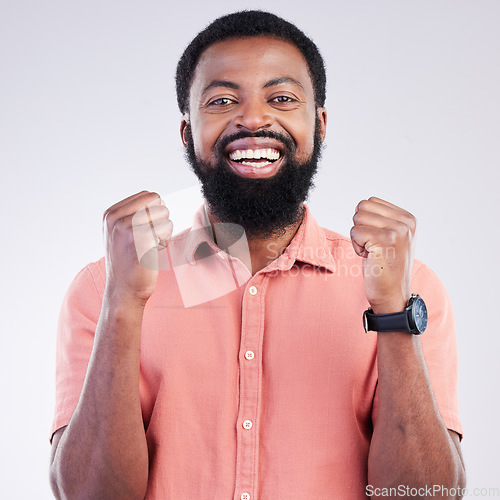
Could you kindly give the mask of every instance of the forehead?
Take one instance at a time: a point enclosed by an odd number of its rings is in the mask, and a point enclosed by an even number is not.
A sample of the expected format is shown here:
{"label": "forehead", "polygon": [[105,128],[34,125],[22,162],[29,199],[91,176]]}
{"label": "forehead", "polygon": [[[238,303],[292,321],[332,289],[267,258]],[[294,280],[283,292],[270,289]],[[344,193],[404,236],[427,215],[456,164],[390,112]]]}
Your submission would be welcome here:
{"label": "forehead", "polygon": [[289,77],[299,81],[306,92],[313,92],[312,82],[306,60],[298,48],[290,42],[270,37],[252,37],[226,40],[210,45],[202,54],[196,68],[192,84],[191,91],[197,93],[212,81],[220,80],[233,81],[243,86],[247,84],[263,84],[276,78]]}

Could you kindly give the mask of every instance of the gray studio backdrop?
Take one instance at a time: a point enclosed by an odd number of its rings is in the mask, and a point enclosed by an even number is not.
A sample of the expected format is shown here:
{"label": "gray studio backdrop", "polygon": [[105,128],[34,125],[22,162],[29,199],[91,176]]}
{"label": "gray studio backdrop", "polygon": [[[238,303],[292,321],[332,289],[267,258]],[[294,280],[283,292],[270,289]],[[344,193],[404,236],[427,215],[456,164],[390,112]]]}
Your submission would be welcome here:
{"label": "gray studio backdrop", "polygon": [[102,256],[101,214],[109,205],[144,188],[166,195],[177,229],[187,226],[199,202],[195,180],[183,158],[173,80],[176,61],[192,36],[218,15],[240,8],[258,7],[273,11],[296,23],[316,40],[325,58],[328,72],[328,123],[327,146],[309,206],[321,224],[345,234],[349,232],[353,210],[359,200],[374,194],[412,211],[420,221],[417,256],[433,268],[445,283],[453,300],[458,325],[461,414],[465,431],[463,446],[471,490],[477,487],[476,496],[498,496],[500,485],[498,414],[499,352],[498,309],[498,203],[500,115],[500,2],[495,0],[321,1],[192,2],[91,0],[85,2],[18,0],[0,2],[0,84],[1,242],[1,424],[2,432],[0,497],[12,499],[52,498],[48,484],[49,431],[54,401],[54,353],[57,316],[63,295],[78,269]]}

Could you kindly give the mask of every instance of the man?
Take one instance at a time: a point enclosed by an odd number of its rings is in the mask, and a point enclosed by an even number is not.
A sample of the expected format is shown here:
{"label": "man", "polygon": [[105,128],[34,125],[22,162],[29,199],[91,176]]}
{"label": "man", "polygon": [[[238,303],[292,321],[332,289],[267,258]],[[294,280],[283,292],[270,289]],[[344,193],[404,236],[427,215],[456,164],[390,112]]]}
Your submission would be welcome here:
{"label": "man", "polygon": [[[63,304],[58,334],[57,405],[53,428],[51,478],[54,493],[61,498],[257,499],[353,499],[387,494],[456,497],[465,480],[459,442],[462,431],[457,413],[455,332],[447,294],[433,273],[422,263],[413,261],[415,219],[410,213],[376,197],[358,203],[350,239],[319,227],[303,202],[312,183],[326,129],[325,74],[322,59],[314,43],[294,26],[273,15],[257,11],[235,13],[216,20],[193,40],[180,60],[177,71],[177,95],[182,116],[181,134],[190,164],[202,182],[206,206],[197,213],[191,230],[173,238],[168,210],[157,194],[143,191],[120,202],[104,212],[105,258],[84,268],[74,281]],[[429,310],[427,331],[425,306],[411,292],[421,294]]]}

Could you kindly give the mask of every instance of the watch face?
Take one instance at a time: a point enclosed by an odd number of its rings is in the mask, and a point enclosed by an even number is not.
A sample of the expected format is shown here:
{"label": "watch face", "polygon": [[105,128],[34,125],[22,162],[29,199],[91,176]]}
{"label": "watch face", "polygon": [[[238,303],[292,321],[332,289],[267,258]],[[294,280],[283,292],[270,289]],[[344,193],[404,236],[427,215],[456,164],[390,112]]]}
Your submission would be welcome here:
{"label": "watch face", "polygon": [[423,333],[427,326],[428,318],[427,313],[427,309],[425,303],[422,298],[418,296],[415,300],[412,306],[414,323],[418,333]]}

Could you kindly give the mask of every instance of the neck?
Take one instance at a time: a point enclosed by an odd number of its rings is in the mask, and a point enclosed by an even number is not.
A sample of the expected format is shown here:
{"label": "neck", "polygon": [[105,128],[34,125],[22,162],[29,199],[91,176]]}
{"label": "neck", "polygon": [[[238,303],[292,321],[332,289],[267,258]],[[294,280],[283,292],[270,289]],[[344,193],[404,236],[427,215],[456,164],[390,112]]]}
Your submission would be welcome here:
{"label": "neck", "polygon": [[302,221],[302,218],[291,225],[286,227],[279,235],[267,237],[250,236],[240,241],[241,235],[241,231],[237,235],[234,226],[222,224],[220,220],[207,207],[207,214],[212,227],[215,240],[220,249],[230,248],[231,255],[241,260],[253,275],[268,265],[280,256],[284,251],[296,233]]}

